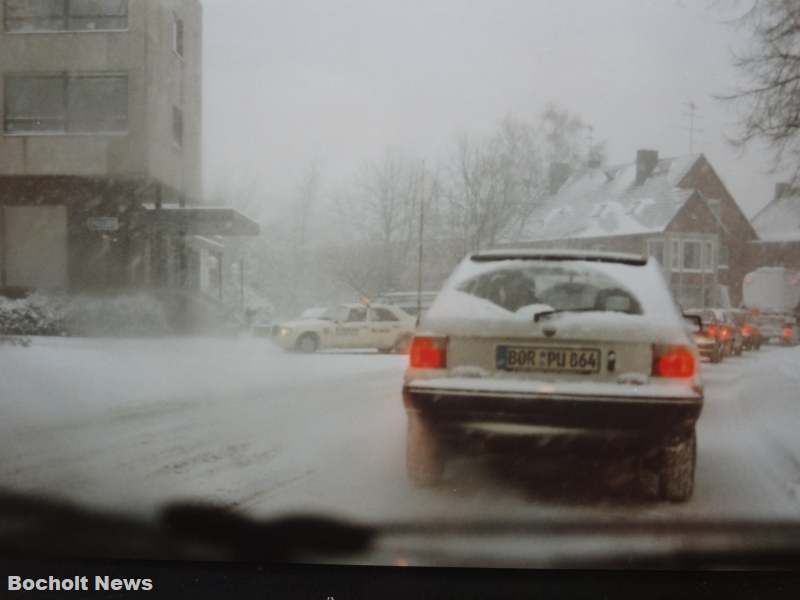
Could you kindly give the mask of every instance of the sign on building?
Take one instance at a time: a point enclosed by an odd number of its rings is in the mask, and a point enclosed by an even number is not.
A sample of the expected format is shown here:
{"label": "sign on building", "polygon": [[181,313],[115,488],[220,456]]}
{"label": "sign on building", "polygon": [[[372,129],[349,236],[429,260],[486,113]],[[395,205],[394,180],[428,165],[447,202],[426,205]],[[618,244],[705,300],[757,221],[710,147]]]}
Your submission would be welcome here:
{"label": "sign on building", "polygon": [[119,219],[116,217],[92,217],[87,220],[87,226],[89,230],[99,232],[115,232],[119,230]]}

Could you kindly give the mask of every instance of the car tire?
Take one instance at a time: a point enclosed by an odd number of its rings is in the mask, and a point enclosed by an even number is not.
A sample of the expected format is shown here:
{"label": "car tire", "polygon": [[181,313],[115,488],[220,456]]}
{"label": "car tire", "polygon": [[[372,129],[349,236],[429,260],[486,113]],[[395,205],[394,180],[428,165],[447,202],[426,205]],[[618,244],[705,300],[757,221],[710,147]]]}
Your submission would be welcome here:
{"label": "car tire", "polygon": [[409,351],[411,343],[411,336],[407,335],[401,335],[394,344],[393,351],[398,354],[407,354]]}
{"label": "car tire", "polygon": [[660,495],[662,499],[672,502],[685,502],[689,500],[693,493],[697,454],[697,447],[696,434],[693,429],[691,433],[662,448],[661,465],[659,476]]}
{"label": "car tire", "polygon": [[442,450],[429,423],[419,413],[409,412],[408,417],[406,460],[407,475],[411,483],[418,487],[432,487],[440,483],[444,472],[444,459]]}
{"label": "car tire", "polygon": [[721,350],[715,350],[712,354],[710,358],[710,362],[713,364],[717,364],[722,362],[723,358],[723,356]]}
{"label": "car tire", "polygon": [[312,333],[307,333],[302,335],[301,335],[296,344],[296,349],[300,352],[308,354],[314,354],[319,348],[320,343],[317,335]]}

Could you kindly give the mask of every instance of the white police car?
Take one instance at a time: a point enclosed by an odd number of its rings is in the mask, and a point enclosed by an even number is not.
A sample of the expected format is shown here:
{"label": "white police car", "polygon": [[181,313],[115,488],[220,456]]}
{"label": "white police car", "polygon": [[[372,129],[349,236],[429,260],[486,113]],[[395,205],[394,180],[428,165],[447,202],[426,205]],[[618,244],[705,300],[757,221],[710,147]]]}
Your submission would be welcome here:
{"label": "white police car", "polygon": [[398,307],[380,304],[354,304],[342,304],[327,310],[317,318],[296,320],[283,323],[274,329],[273,340],[285,350],[311,353],[325,349],[360,349],[373,348],[383,352],[406,352],[415,330],[415,319]]}

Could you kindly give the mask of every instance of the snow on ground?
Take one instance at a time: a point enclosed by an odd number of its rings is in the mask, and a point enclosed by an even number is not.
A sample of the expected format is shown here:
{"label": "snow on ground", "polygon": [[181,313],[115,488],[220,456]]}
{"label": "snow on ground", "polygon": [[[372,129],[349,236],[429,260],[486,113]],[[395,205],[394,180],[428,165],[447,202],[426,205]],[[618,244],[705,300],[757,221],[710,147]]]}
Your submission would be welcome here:
{"label": "snow on ground", "polygon": [[684,506],[649,502],[594,485],[597,474],[573,463],[553,464],[555,473],[525,477],[472,459],[455,462],[441,490],[415,490],[406,482],[404,470],[405,419],[399,394],[406,357],[363,352],[302,355],[283,353],[263,339],[116,340],[36,339],[32,348],[0,346],[0,487],[36,491],[131,511],[147,511],[169,500],[206,499],[260,515],[313,510],[371,521],[399,518],[545,517],[585,515],[627,519],[631,514],[656,517],[800,517],[800,349],[768,348],[706,368],[707,404],[699,425],[699,462],[695,497]]}

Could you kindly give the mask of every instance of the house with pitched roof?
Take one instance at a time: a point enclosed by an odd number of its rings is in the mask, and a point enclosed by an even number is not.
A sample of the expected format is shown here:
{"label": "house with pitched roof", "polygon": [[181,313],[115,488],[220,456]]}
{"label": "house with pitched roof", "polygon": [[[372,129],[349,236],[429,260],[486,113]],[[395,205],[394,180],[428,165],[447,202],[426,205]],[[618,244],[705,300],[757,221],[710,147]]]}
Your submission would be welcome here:
{"label": "house with pitched roof", "polygon": [[751,267],[754,269],[760,266],[781,266],[794,270],[800,270],[800,190],[788,183],[778,183],[772,200],[752,218],[752,222],[759,239],[751,242]]}
{"label": "house with pitched roof", "polygon": [[[533,210],[530,217],[509,244],[518,247],[560,247],[629,252],[653,256],[660,262],[676,299],[684,308],[731,304],[736,305],[740,302],[742,278],[748,269],[749,245],[758,235],[707,158],[702,153],[663,159],[656,150],[639,150],[634,162],[610,167],[593,164],[559,181],[552,181],[550,197]],[[564,174],[564,169],[559,167],[553,172]]]}

